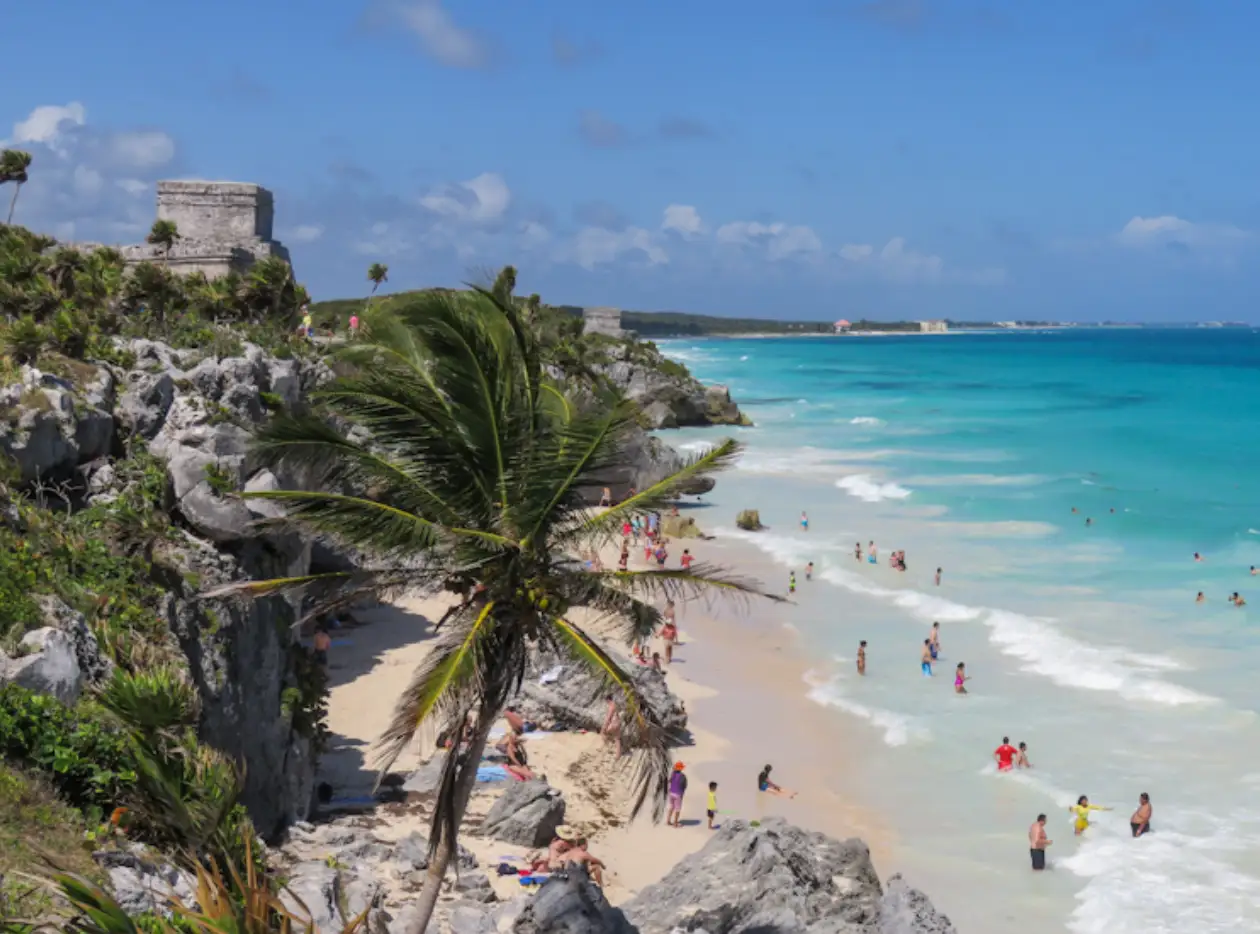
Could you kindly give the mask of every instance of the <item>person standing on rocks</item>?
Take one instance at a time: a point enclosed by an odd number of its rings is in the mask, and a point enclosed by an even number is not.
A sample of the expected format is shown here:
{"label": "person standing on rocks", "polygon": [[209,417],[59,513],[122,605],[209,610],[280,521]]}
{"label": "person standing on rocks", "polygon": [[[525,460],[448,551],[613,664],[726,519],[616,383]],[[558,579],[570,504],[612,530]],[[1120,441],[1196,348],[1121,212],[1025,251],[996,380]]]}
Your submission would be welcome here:
{"label": "person standing on rocks", "polygon": [[1042,812],[1031,826],[1029,830],[1030,852],[1032,868],[1035,871],[1045,870],[1046,860],[1046,848],[1054,842],[1047,839],[1045,827],[1047,820],[1047,815]]}
{"label": "person standing on rocks", "polygon": [[684,772],[685,765],[681,762],[676,762],[669,783],[667,825],[680,828],[681,810],[687,786],[687,778]]}

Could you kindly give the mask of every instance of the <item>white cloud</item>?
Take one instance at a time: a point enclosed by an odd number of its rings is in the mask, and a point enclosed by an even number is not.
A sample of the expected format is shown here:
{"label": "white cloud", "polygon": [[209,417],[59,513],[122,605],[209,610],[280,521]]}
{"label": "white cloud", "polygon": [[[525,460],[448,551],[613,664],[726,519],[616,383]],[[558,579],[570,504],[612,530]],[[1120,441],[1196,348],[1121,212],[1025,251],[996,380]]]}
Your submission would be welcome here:
{"label": "white cloud", "polygon": [[96,170],[84,165],[79,165],[74,168],[72,178],[75,191],[83,195],[94,195],[99,193],[104,184],[103,176]]}
{"label": "white cloud", "polygon": [[308,243],[316,241],[322,237],[325,229],[322,225],[314,224],[306,224],[294,227],[282,233],[281,237],[283,241],[295,243]]}
{"label": "white cloud", "polygon": [[486,67],[491,61],[490,47],[477,34],[456,24],[439,0],[414,0],[406,3],[394,3],[391,8],[404,26],[416,36],[426,54],[441,64],[452,68],[477,69]]}
{"label": "white cloud", "polygon": [[66,105],[41,105],[32,110],[26,119],[14,124],[12,144],[42,144],[56,152],[61,152],[61,139],[67,127],[80,127],[86,124],[86,109],[81,102],[72,102]]}
{"label": "white cloud", "polygon": [[1212,250],[1240,246],[1255,239],[1253,233],[1231,225],[1212,223],[1196,223],[1171,215],[1154,217],[1134,216],[1115,237],[1122,246],[1138,248],[1182,246],[1187,248]]}
{"label": "white cloud", "polygon": [[122,132],[111,135],[108,140],[108,153],[111,160],[119,165],[134,169],[150,169],[164,166],[172,160],[175,154],[175,144],[172,138],[163,131],[142,131]]}
{"label": "white cloud", "polygon": [[845,262],[857,267],[869,270],[885,278],[898,281],[937,281],[942,277],[944,262],[939,255],[922,253],[906,248],[905,237],[893,237],[879,250],[869,244],[846,244],[838,250],[839,257]]}
{"label": "white cloud", "polygon": [[432,212],[455,221],[478,224],[489,223],[499,220],[511,204],[511,192],[501,175],[487,172],[467,181],[435,189],[420,199],[420,204]]}
{"label": "white cloud", "polygon": [[146,192],[149,188],[149,184],[138,179],[124,178],[115,181],[116,186],[131,196],[138,196]]}
{"label": "white cloud", "polygon": [[543,225],[534,221],[527,221],[521,224],[520,232],[523,245],[527,248],[532,248],[542,246],[550,242],[552,233]]}
{"label": "white cloud", "polygon": [[404,232],[395,225],[384,222],[375,222],[369,229],[370,237],[354,244],[353,249],[358,253],[380,258],[396,256],[412,247]]}
{"label": "white cloud", "polygon": [[690,205],[672,204],[666,207],[663,213],[661,229],[665,231],[674,231],[686,239],[691,239],[706,232],[706,228],[696,208]]}
{"label": "white cloud", "polygon": [[780,222],[766,224],[754,221],[735,221],[720,226],[715,233],[715,238],[719,244],[738,247],[764,246],[770,260],[779,260],[797,256],[810,256],[822,251],[822,242],[810,227],[801,225],[790,225]]}
{"label": "white cloud", "polygon": [[583,227],[577,234],[567,249],[562,252],[562,258],[570,259],[587,270],[593,270],[596,266],[613,262],[628,254],[641,254],[649,266],[668,264],[669,260],[668,254],[655,240],[652,233],[643,228],[629,227],[619,232],[597,227]]}

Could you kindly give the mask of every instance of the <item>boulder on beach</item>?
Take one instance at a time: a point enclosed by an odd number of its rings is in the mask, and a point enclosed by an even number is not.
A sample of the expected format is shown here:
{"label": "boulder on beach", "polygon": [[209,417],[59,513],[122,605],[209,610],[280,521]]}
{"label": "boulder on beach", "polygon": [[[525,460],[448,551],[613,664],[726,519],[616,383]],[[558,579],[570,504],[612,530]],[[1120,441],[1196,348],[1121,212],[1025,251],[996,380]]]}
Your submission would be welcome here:
{"label": "boulder on beach", "polygon": [[708,934],[750,934],[754,932],[851,932],[859,934],[955,934],[949,919],[935,911],[928,899],[895,877],[885,895],[865,844],[856,839],[841,841],[796,827],[777,817],[756,826],[737,820],[727,821],[700,851],[683,859],[660,882],[648,887],[622,906],[628,919],[643,934],[670,934],[674,931],[704,931]]}
{"label": "boulder on beach", "polygon": [[564,822],[566,805],[563,794],[544,781],[536,780],[511,784],[496,801],[476,832],[480,835],[506,842],[529,847],[544,847],[554,839],[556,829]]}
{"label": "boulder on beach", "polygon": [[703,536],[693,517],[675,516],[666,516],[661,519],[661,530],[663,535],[668,538],[699,538]]}
{"label": "boulder on beach", "polygon": [[761,522],[758,510],[743,510],[737,514],[736,521],[737,528],[750,531],[757,531],[765,528]]}

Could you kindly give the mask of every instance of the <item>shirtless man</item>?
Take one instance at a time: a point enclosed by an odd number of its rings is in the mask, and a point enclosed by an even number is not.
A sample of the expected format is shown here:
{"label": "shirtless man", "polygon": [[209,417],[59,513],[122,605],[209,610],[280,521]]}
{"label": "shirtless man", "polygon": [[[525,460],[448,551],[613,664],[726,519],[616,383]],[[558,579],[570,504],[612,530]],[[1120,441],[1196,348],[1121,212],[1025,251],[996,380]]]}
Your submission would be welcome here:
{"label": "shirtless man", "polygon": [[857,670],[859,675],[864,675],[866,668],[866,640],[861,640],[857,655]]}
{"label": "shirtless man", "polygon": [[932,663],[931,640],[925,638],[921,658],[921,669],[923,676],[932,677]]}
{"label": "shirtless man", "polygon": [[935,586],[940,586],[943,569],[938,567],[935,573]]}
{"label": "shirtless man", "polygon": [[937,659],[940,653],[940,626],[939,622],[934,622],[930,631],[929,639],[931,656],[933,660]]}
{"label": "shirtless man", "polygon": [[1035,822],[1030,827],[1029,832],[1030,852],[1033,871],[1045,870],[1045,849],[1054,842],[1047,838],[1045,828],[1047,817],[1044,813],[1039,814]]}
{"label": "shirtless man", "polygon": [[1148,793],[1142,792],[1140,796],[1139,806],[1132,816],[1130,823],[1133,837],[1139,837],[1151,831],[1150,822],[1153,810]]}
{"label": "shirtless man", "polygon": [[1018,768],[1032,768],[1031,764],[1028,758],[1027,751],[1027,747],[1026,743],[1021,741],[1018,745],[1018,752],[1015,759],[1015,766]]}
{"label": "shirtless man", "polygon": [[575,846],[569,849],[563,854],[562,859],[565,864],[576,864],[584,866],[595,883],[602,888],[604,863],[589,852],[587,838],[579,838]]}

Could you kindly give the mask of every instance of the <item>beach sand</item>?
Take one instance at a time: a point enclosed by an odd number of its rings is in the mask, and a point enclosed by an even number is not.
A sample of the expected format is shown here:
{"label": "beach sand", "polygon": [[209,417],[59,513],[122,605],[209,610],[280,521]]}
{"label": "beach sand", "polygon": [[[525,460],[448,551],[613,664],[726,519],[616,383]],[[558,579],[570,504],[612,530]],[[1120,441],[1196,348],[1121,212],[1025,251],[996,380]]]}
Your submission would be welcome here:
{"label": "beach sand", "polygon": [[[527,740],[531,768],[566,795],[566,822],[591,838],[591,851],[606,863],[605,892],[615,905],[661,877],[683,857],[703,847],[709,836],[705,813],[708,782],[718,781],[718,821],[734,818],[757,820],[777,814],[800,826],[842,838],[859,836],[867,843],[882,877],[897,869],[887,864],[896,841],[878,815],[862,807],[845,781],[846,765],[870,740],[806,698],[810,661],[799,648],[794,632],[782,622],[787,608],[759,599],[742,608],[738,603],[679,606],[680,644],[667,671],[668,686],[686,704],[693,744],[673,751],[690,778],[680,829],[654,823],[648,813],[630,821],[626,793],[611,750],[594,733],[556,733]],[[321,761],[319,780],[331,783],[339,796],[369,794],[377,776],[371,748],[388,724],[396,700],[431,645],[432,625],[449,604],[446,597],[408,598],[357,614],[364,625],[338,631],[330,654],[329,747]],[[525,848],[489,841],[470,833],[503,789],[502,784],[477,786],[460,841],[476,854],[501,898],[520,890],[514,878],[492,874],[504,856],[523,857]],[[428,811],[410,804],[382,806],[373,816],[374,833],[383,840],[399,840],[414,830],[428,835]],[[724,542],[720,560],[731,570],[755,578],[766,572],[779,576],[756,550],[742,543]],[[791,800],[756,792],[756,775],[767,762],[774,765],[773,779],[800,794]],[[419,766],[429,753],[418,741],[391,769],[404,775]],[[671,566],[684,544],[703,561],[713,542],[691,540],[671,544]],[[616,544],[602,554],[606,565],[616,566]],[[641,550],[632,549],[632,568],[643,566]]]}

